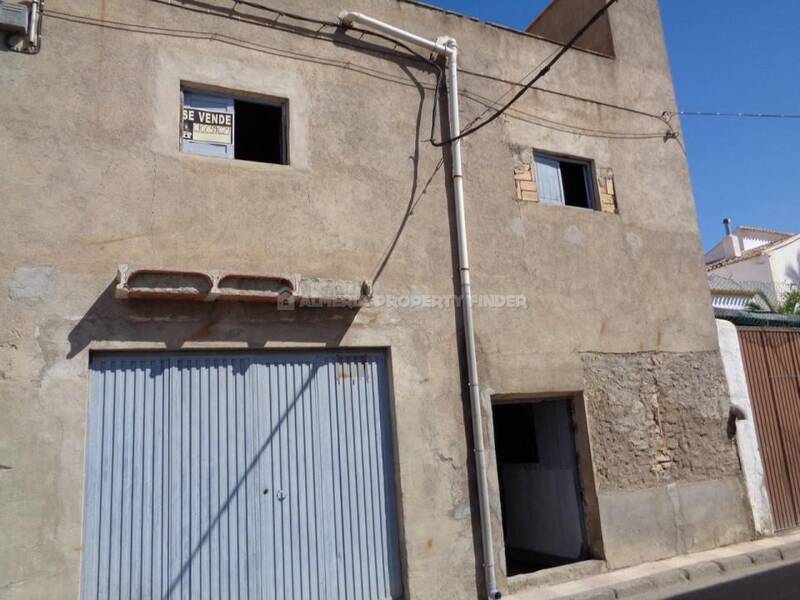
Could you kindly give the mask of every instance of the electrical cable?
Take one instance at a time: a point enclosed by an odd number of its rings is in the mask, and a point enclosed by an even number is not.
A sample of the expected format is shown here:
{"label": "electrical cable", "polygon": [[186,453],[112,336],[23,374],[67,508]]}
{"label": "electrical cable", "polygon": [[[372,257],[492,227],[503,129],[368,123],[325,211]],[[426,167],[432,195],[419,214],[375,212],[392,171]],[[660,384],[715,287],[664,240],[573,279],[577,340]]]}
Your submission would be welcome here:
{"label": "electrical cable", "polygon": [[[393,83],[406,84],[390,75],[350,61],[346,62],[314,56],[229,36],[225,34],[208,31],[170,28],[159,26],[153,26],[66,13],[48,9],[44,13],[51,18],[79,24],[101,27],[134,33],[213,41],[259,52],[264,52],[292,59],[309,61],[329,66],[348,69]],[[509,117],[546,128],[585,136],[612,139],[656,139],[664,135],[653,132],[613,132],[580,127],[552,120],[522,111],[515,110],[508,113]],[[466,124],[470,126],[492,110],[503,98],[514,90],[516,83],[494,101],[463,91],[463,97],[471,101],[483,105],[484,110]],[[431,137],[433,137],[436,121],[437,98],[434,103],[434,112],[431,122]],[[593,103],[597,102],[590,99],[575,96],[575,100]],[[646,116],[661,120],[661,118],[647,113],[642,113]],[[539,64],[539,66],[551,58],[554,52]],[[441,72],[441,66],[436,62],[437,72]],[[625,107],[608,105],[624,111]],[[429,89],[435,90],[435,86],[425,86]],[[349,44],[354,47],[363,47],[357,44]],[[536,66],[526,77],[537,70]],[[641,112],[634,109],[629,109],[634,112]]]}
{"label": "electrical cable", "polygon": [[279,17],[287,17],[297,21],[310,23],[328,27],[339,28],[338,22],[308,17],[287,11],[270,7],[250,0],[234,0],[234,5],[230,12],[236,12],[236,9],[239,4],[266,11],[274,14]]}
{"label": "electrical cable", "polygon": [[[277,16],[274,26],[279,27],[278,18],[285,17],[298,21],[318,25],[322,28],[327,27],[337,30],[341,25],[336,21],[313,18],[283,10],[277,9],[249,0],[234,0],[234,5],[229,9],[204,5],[204,10],[189,7],[185,4],[197,4],[191,0],[149,0],[154,2],[171,6],[181,5],[182,9],[231,18],[235,16],[236,20],[259,26],[267,26],[263,20],[250,14],[241,13],[236,10],[238,5],[242,5],[272,13]],[[402,42],[381,33],[352,26],[350,30],[365,36],[369,36],[386,41],[404,50],[409,54],[416,60],[433,66],[432,61]],[[364,45],[352,42],[338,41],[345,45],[361,49],[365,49]],[[313,37],[318,37],[312,32],[305,32]],[[330,38],[332,34],[324,34]]]}
{"label": "electrical cable", "polygon": [[[433,116],[435,117],[444,76],[443,68],[438,62],[427,59],[404,44],[383,34],[351,25],[348,30],[363,34],[370,35],[397,45],[413,55],[419,60],[435,68],[437,72],[437,76]],[[251,0],[234,0],[234,5],[230,12],[235,12],[236,6],[240,4],[274,14],[279,17],[286,17],[296,20],[334,28],[340,27],[340,23],[323,19],[314,18],[271,7],[262,3]],[[612,0],[596,14],[591,19],[565,46],[557,48],[554,52],[522,78],[523,80],[531,75],[555,55],[559,55],[528,85],[530,89],[564,53],[572,47],[577,41],[616,0]],[[664,117],[635,109],[620,106],[542,88],[532,88],[538,91],[559,95],[580,101],[584,101],[664,121]],[[465,69],[459,69],[463,74],[492,79],[516,86],[522,85],[521,81],[513,82],[486,74],[473,72]],[[433,118],[431,140],[434,139],[435,118]],[[509,88],[495,103],[511,92]],[[492,107],[488,107],[478,118],[490,111]],[[442,145],[448,142],[431,142],[435,145]],[[508,105],[512,104],[517,100],[512,100]],[[464,131],[462,137],[469,132]],[[492,120],[498,117],[493,115]]]}
{"label": "electrical cable", "polygon": [[[48,10],[47,13],[52,17],[99,26],[109,26],[129,31],[206,39],[258,50],[265,48],[272,51],[280,51],[276,48],[263,47],[259,44],[217,33],[193,30],[183,30],[141,25],[105,20]],[[521,117],[513,115],[508,116],[544,127],[590,137],[599,137],[613,139],[654,139],[658,137],[676,137],[673,129],[665,136],[648,132],[636,133],[601,131],[578,127],[523,113]],[[382,39],[406,51],[410,56],[405,57],[427,64],[436,70],[437,76],[431,123],[431,136],[429,141],[433,139],[437,120],[437,112],[444,75],[442,65],[421,55],[403,43],[382,34],[357,28],[349,28],[354,31]],[[244,17],[245,21],[255,25],[269,26],[260,21],[249,21],[253,16],[235,12],[236,6],[240,4],[257,7],[272,12],[278,16],[285,16],[331,27],[339,27],[338,23],[306,17],[292,13],[288,13],[246,0],[235,0],[233,8],[227,9],[223,17],[240,19]],[[543,91],[638,114],[665,122],[665,118],[638,110],[540,88],[534,88]],[[493,109],[498,102],[513,90],[512,86],[502,95],[488,104],[465,93],[465,97],[485,105],[485,109],[468,123],[468,128]],[[563,50],[560,46],[528,73],[523,79],[529,76]],[[470,75],[482,76],[500,81],[500,79],[489,75],[465,72]],[[522,82],[508,82],[515,86],[521,86]],[[351,44],[352,47],[363,48],[360,44]],[[348,62],[349,66],[357,67]]]}
{"label": "electrical cable", "polygon": [[[438,62],[427,59],[407,46],[394,39],[379,33],[357,27],[348,27],[350,31],[371,35],[394,44],[436,69],[436,78],[431,119],[431,133],[428,141],[434,146],[439,147],[473,133],[497,118],[506,111],[538,80],[546,74],[549,70],[577,41],[617,0],[610,0],[599,10],[593,16],[564,46],[557,49],[523,77],[525,79],[541,68],[543,64],[548,63],[513,99],[483,123],[471,128],[471,126],[492,110],[494,106],[511,91],[511,88],[491,104],[479,115],[468,123],[465,131],[457,138],[441,142],[435,142],[435,129],[437,121],[439,102],[444,79],[444,69]],[[340,23],[300,15],[281,10],[250,0],[236,0],[230,12],[235,13],[238,4],[284,16],[303,22],[309,22],[325,27],[339,28]],[[591,136],[621,139],[651,139],[664,137],[660,134],[618,134],[610,132],[598,132],[576,128],[569,128],[572,132]],[[647,114],[655,119],[659,116]],[[676,135],[671,128],[671,134]]]}
{"label": "electrical cable", "polygon": [[504,113],[526,93],[539,80],[547,74],[550,70],[574,45],[595,22],[618,0],[608,0],[589,20],[556,54],[528,83],[524,85],[520,91],[507,103],[491,116],[482,122],[466,129],[457,136],[438,142],[431,140],[432,145],[439,147],[443,146],[464,138],[475,133],[498,118]]}
{"label": "electrical cable", "polygon": [[722,112],[700,111],[666,111],[662,114],[669,117],[677,115],[682,116],[720,117],[749,118],[791,119],[800,119],[800,114],[778,113],[760,113],[738,112]]}
{"label": "electrical cable", "polygon": [[[239,4],[275,14],[278,18],[285,17],[301,22],[310,23],[330,28],[337,29],[342,25],[337,21],[333,21],[306,16],[275,8],[250,0],[234,0],[234,6],[228,11],[232,14],[240,14],[236,9]],[[370,36],[387,41],[404,50],[419,60],[433,66],[435,61],[430,60],[403,43],[381,33],[357,27],[349,27],[350,30],[361,34]]]}
{"label": "electrical cable", "polygon": [[[536,80],[540,79],[549,69],[616,0],[612,0],[604,7],[564,46],[554,52],[547,60],[557,53],[559,55],[517,94],[520,96],[529,89],[606,107],[659,120],[667,124],[670,128],[669,137],[677,138],[678,134],[670,125],[669,120],[674,116],[793,119],[800,119],[800,114],[698,111],[666,111],[658,115],[635,109],[545,88],[532,87]],[[236,11],[238,4],[272,13],[278,18],[285,17],[290,19],[336,29],[341,25],[336,21],[315,18],[272,7],[252,0],[233,0],[233,7],[225,12],[239,16],[248,17]],[[433,117],[435,117],[443,79],[443,68],[439,63],[423,56],[405,44],[380,33],[352,26],[350,31],[384,40],[405,51],[417,60],[435,68],[437,75]],[[465,69],[459,69],[463,74],[497,81],[515,86],[522,86],[521,81],[515,82],[488,74],[475,72]],[[191,34],[217,40],[226,36],[203,32],[183,30],[168,30],[164,27],[164,31]],[[510,88],[476,118],[481,117],[491,110],[491,107],[511,91]],[[128,24],[109,22],[113,24],[134,27],[140,27],[155,30],[159,28]],[[500,113],[505,112],[517,99],[513,99],[507,105],[500,109]],[[58,13],[44,9],[44,1],[39,20],[46,13]],[[61,17],[81,18],[78,16],[61,13]],[[107,21],[83,17],[99,24]],[[455,140],[449,140],[441,142],[431,142],[439,146]],[[540,67],[542,63],[526,75],[523,80]],[[431,136],[432,141],[435,125],[432,121]],[[461,138],[472,132],[468,130],[462,133]],[[245,40],[236,40],[243,44],[252,43]],[[500,115],[493,115],[488,122],[495,119]],[[486,125],[482,123],[475,130]],[[178,0],[182,5],[184,0]]]}
{"label": "electrical cable", "polygon": [[[225,12],[225,16],[230,16],[231,12],[239,18],[252,16],[235,12],[236,6],[240,4],[244,5],[271,13],[279,17],[283,16],[301,21],[309,22],[323,26],[334,28],[341,27],[338,22],[314,18],[278,9],[250,0],[234,0],[234,6]],[[650,113],[636,109],[539,87],[531,88],[537,91],[597,105],[621,111],[644,116],[664,122],[664,116]],[[437,87],[444,77],[443,68],[438,62],[427,59],[404,44],[394,39],[380,33],[351,26],[348,30],[375,37],[389,42],[405,50],[418,60],[437,70]],[[459,68],[459,72],[467,75],[495,81],[515,86],[521,86],[522,82],[509,80],[485,73],[471,71],[467,69]],[[549,60],[553,55],[566,52],[565,47],[559,47],[544,61]],[[175,0],[150,0],[175,6]],[[193,0],[176,0],[181,4],[191,3]],[[263,23],[247,21],[253,24],[265,26]],[[583,33],[579,32],[574,38],[579,39]],[[535,67],[526,77],[533,73],[539,67]],[[194,10],[184,6],[182,8],[189,10]],[[438,100],[433,106],[438,107]],[[350,44],[354,47],[361,47],[354,44]],[[512,90],[508,90],[501,98]],[[592,25],[588,24],[586,30]],[[489,112],[488,108],[483,114]],[[671,129],[672,134],[677,134]],[[346,43],[340,40],[339,43]]]}
{"label": "electrical cable", "polygon": [[[431,132],[430,137],[427,141],[434,145],[435,135],[435,124],[437,120],[437,110],[444,74],[443,69],[440,67],[435,85],[434,101],[431,122]],[[488,113],[506,96],[514,89],[511,87],[490,104],[486,105],[484,111],[467,123],[466,128],[468,128],[481,119],[484,115]],[[536,66],[523,76],[520,81],[514,85],[522,85],[522,81],[529,77],[556,54],[560,49],[556,49]],[[474,97],[469,99],[475,101]],[[469,97],[466,93],[464,97]]]}

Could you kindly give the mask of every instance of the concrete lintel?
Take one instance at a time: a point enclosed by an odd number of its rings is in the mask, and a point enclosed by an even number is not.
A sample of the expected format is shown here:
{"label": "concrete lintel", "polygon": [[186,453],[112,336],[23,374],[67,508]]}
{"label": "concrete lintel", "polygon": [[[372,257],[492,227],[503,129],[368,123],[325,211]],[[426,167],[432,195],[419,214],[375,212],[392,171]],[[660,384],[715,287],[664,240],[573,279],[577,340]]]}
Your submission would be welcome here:
{"label": "concrete lintel", "polygon": [[371,285],[365,281],[340,280],[324,278],[309,278],[296,274],[269,275],[198,269],[178,269],[121,264],[118,268],[115,297],[121,299],[139,299],[211,302],[218,300],[271,303],[286,307],[304,306],[327,307],[362,306],[368,302],[372,294]]}

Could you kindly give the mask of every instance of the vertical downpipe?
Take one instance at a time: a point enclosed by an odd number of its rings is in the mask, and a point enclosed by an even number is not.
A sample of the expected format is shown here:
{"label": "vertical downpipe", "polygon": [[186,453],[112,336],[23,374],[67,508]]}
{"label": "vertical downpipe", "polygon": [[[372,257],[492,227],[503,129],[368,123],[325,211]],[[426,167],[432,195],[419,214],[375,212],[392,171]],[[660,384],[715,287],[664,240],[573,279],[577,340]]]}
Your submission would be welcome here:
{"label": "vertical downpipe", "polygon": [[[495,600],[501,597],[496,584],[493,542],[484,439],[473,320],[471,287],[463,188],[463,170],[460,139],[455,139],[451,144],[453,181],[459,256],[459,267],[462,295],[462,308],[468,371],[468,380],[479,502],[485,581],[489,598]],[[451,139],[457,138],[461,135],[459,108],[458,67],[458,48],[455,40],[449,39],[445,44],[447,51],[447,74],[450,135]]]}
{"label": "vertical downpipe", "polygon": [[35,50],[38,46],[39,26],[40,12],[40,0],[32,0],[30,8],[30,18],[28,43]]}
{"label": "vertical downpipe", "polygon": [[464,202],[462,157],[461,153],[459,104],[458,85],[458,49],[456,41],[450,37],[432,41],[357,12],[343,11],[339,16],[341,24],[346,27],[356,23],[366,25],[387,35],[425,48],[439,55],[445,55],[447,60],[447,78],[449,113],[449,129],[451,144],[453,184],[456,219],[459,265],[462,294],[462,306],[469,389],[479,502],[479,516],[481,525],[482,547],[487,594],[490,600],[498,600],[501,596],[496,584],[493,543],[484,440],[473,321],[471,287]]}

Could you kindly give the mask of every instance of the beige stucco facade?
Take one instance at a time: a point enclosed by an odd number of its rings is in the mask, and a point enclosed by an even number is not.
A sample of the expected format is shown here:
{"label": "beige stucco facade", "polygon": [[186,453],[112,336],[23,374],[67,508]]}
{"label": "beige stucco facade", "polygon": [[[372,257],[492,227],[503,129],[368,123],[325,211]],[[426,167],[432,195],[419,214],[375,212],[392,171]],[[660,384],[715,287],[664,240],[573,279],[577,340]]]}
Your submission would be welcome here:
{"label": "beige stucco facade", "polygon": [[[425,64],[399,58],[390,43],[339,33],[282,18],[252,24],[183,4],[140,0],[48,1],[43,50],[37,56],[0,52],[0,157],[0,410],[0,532],[0,597],[11,598],[78,597],[82,544],[84,452],[90,351],[105,349],[376,347],[390,351],[405,592],[409,598],[474,598],[480,594],[480,533],[470,471],[469,411],[463,392],[460,309],[372,304],[356,310],[307,308],[283,313],[268,305],[117,300],[111,293],[118,263],[258,273],[285,273],[373,282],[376,297],[457,294],[449,155],[428,144],[434,74]],[[734,444],[725,438],[726,390],[704,270],[686,157],[663,123],[653,116],[676,107],[656,0],[622,0],[609,12],[617,58],[573,50],[504,117],[464,141],[465,191],[474,294],[524,295],[523,307],[475,307],[480,382],[491,449],[491,398],[572,393],[586,405],[603,554],[612,567],[748,539],[752,529]],[[558,47],[550,42],[398,0],[352,0],[342,5],[312,0],[273,1],[290,10],[332,20],[343,7],[361,11],[429,37],[454,36],[462,52],[462,120],[471,121]],[[180,153],[180,93],[182,81],[288,99],[290,165],[270,165],[195,156]],[[514,168],[530,162],[532,148],[591,159],[597,168],[613,170],[617,214],[517,200]],[[489,461],[501,589],[505,589],[500,508],[491,450]]]}

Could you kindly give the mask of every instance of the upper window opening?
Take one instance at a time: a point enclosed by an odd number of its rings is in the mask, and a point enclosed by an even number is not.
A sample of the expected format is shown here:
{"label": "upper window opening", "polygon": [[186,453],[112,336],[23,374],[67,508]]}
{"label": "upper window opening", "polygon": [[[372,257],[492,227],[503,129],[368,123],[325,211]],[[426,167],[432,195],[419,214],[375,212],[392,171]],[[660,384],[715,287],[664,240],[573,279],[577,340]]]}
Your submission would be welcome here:
{"label": "upper window opening", "polygon": [[543,203],[594,209],[596,205],[591,163],[586,161],[540,154],[534,155],[539,194],[539,200]]}
{"label": "upper window opening", "polygon": [[258,101],[219,94],[183,89],[181,150],[186,153],[274,164],[288,164],[287,137],[287,114],[286,103]]}

